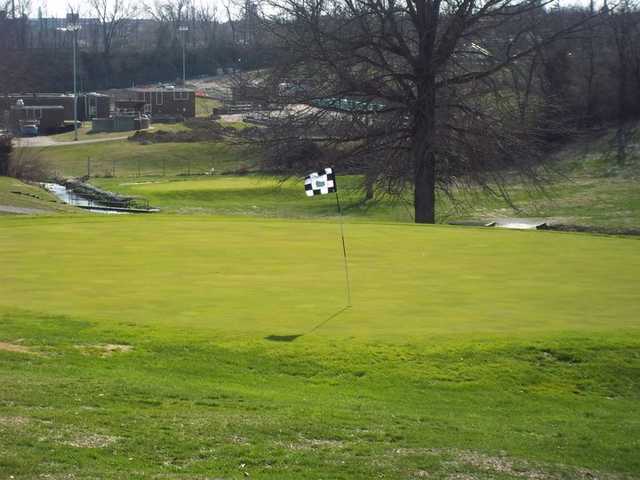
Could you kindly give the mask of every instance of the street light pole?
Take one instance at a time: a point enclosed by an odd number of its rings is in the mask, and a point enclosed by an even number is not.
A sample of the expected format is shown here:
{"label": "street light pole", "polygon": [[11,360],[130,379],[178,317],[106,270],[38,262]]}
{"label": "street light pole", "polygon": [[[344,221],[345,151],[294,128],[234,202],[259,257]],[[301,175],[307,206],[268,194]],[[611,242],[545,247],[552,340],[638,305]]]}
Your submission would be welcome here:
{"label": "street light pole", "polygon": [[78,141],[77,116],[77,37],[78,29],[74,27],[73,32],[73,75],[74,97],[73,101],[74,117],[74,141]]}
{"label": "street light pole", "polygon": [[73,87],[74,91],[73,100],[74,136],[74,141],[78,141],[77,114],[77,40],[78,32],[81,28],[78,22],[79,20],[78,14],[71,13],[67,15],[67,21],[70,23],[65,27],[56,28],[57,30],[65,32],[71,32],[73,35],[72,41],[73,59]]}
{"label": "street light pole", "polygon": [[186,84],[186,34],[189,30],[189,26],[180,26],[178,30],[182,32],[182,57],[183,63],[182,67],[182,72],[183,88]]}

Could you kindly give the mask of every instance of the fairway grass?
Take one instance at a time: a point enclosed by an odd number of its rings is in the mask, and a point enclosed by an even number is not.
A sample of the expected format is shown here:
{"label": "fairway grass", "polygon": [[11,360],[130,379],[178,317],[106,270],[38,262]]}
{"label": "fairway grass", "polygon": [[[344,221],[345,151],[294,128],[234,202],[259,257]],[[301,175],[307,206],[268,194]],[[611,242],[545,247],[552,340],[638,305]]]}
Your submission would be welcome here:
{"label": "fairway grass", "polygon": [[197,216],[75,216],[0,219],[0,478],[169,478],[173,479],[238,478],[309,479],[433,478],[454,480],[526,478],[539,479],[640,478],[640,412],[640,243],[634,239],[569,234],[372,223],[346,224],[353,289],[353,307],[343,311],[345,291],[337,224],[326,221],[253,220]]}
{"label": "fairway grass", "polygon": [[[322,196],[311,200],[304,195],[300,178],[292,178],[285,180],[266,175],[216,175],[193,177],[176,177],[172,178],[152,176],[139,179],[123,178],[106,178],[96,179],[92,182],[104,189],[130,195],[144,197],[167,213],[201,213],[230,216],[298,218],[334,217],[338,214],[335,196]],[[362,193],[359,188],[359,176],[343,176],[340,181],[340,194],[344,215],[354,218],[407,222],[413,220],[406,205],[388,198],[377,201],[364,202]]]}

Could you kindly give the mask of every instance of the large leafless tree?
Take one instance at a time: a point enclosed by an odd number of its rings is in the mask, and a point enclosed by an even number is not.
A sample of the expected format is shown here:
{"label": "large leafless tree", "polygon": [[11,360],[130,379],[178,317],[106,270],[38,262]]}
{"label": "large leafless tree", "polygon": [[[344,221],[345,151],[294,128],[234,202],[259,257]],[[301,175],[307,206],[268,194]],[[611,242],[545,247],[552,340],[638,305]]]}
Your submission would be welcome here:
{"label": "large leafless tree", "polygon": [[333,153],[364,165],[366,185],[381,183],[390,191],[398,191],[408,184],[412,189],[416,223],[435,222],[436,191],[451,192],[456,187],[475,184],[500,193],[506,171],[520,172],[533,179],[536,147],[553,118],[551,111],[534,110],[531,99],[527,99],[528,115],[513,97],[513,67],[524,72],[526,82],[531,82],[531,57],[556,39],[580,28],[577,23],[555,31],[545,28],[547,14],[543,0],[262,0],[260,7],[264,21],[262,25],[276,46],[280,61],[264,79],[261,93],[288,105],[286,116],[281,110],[271,123],[282,127],[269,129],[271,143],[289,142],[302,136],[324,144],[335,142]]}

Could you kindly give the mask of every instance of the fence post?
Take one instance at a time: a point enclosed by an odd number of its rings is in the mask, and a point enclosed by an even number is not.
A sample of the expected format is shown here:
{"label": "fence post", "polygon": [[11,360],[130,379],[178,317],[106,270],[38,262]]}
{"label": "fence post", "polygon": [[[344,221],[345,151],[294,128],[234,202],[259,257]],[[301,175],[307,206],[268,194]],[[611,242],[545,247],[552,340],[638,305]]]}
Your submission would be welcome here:
{"label": "fence post", "polygon": [[90,178],[91,176],[91,158],[89,157],[87,157],[87,177]]}

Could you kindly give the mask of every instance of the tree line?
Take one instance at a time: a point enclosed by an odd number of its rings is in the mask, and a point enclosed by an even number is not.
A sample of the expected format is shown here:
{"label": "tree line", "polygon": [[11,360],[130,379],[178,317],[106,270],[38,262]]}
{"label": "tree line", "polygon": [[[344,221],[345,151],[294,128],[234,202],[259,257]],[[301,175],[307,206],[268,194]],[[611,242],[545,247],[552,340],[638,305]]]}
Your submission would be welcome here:
{"label": "tree line", "polygon": [[[221,69],[248,69],[260,66],[259,56],[251,53],[246,39],[248,22],[243,11],[251,11],[251,2],[239,9],[221,11],[215,7],[185,0],[158,1],[140,6],[137,2],[126,0],[91,0],[78,11],[80,29],[77,34],[80,86],[86,91],[129,86],[135,84],[162,81],[174,81],[181,78],[183,44],[185,48],[188,76],[213,75]],[[70,91],[72,87],[72,51],[74,34],[60,30],[68,24],[66,18],[51,18],[41,9],[33,11],[29,0],[8,0],[0,5],[0,92],[55,91]]]}

